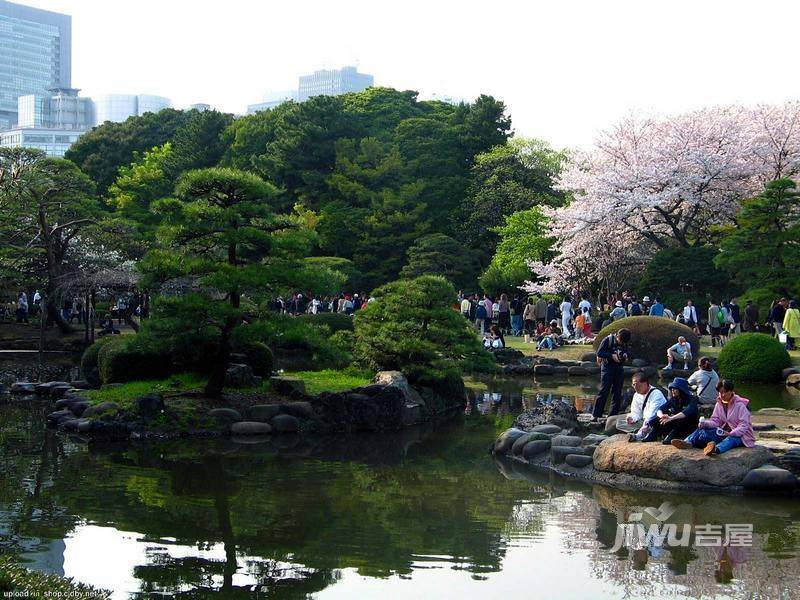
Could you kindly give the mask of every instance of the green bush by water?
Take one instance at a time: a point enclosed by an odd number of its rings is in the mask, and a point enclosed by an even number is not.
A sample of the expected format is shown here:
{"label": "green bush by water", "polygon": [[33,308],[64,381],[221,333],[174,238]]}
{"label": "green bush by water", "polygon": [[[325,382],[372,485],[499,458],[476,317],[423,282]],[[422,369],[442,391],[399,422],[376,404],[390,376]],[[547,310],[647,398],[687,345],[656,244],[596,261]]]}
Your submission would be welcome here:
{"label": "green bush by water", "polygon": [[791,362],[790,356],[782,344],[776,339],[764,334],[756,333],[747,333],[738,335],[729,341],[720,352],[718,359],[718,367],[721,376],[728,379],[745,381],[766,382],[774,382],[780,380],[782,370],[790,366]]}
{"label": "green bush by water", "polygon": [[109,343],[102,346],[98,354],[98,370],[102,383],[121,383],[140,380],[162,378],[168,376],[173,370],[172,360],[169,354],[157,349],[149,347],[140,336],[128,336],[118,343]]}
{"label": "green bush by water", "polygon": [[80,366],[81,372],[84,378],[91,383],[96,385],[100,383],[99,367],[98,362],[99,354],[102,348],[107,345],[113,343],[122,343],[122,336],[109,335],[109,336],[99,338],[96,342],[87,348],[82,355]]}

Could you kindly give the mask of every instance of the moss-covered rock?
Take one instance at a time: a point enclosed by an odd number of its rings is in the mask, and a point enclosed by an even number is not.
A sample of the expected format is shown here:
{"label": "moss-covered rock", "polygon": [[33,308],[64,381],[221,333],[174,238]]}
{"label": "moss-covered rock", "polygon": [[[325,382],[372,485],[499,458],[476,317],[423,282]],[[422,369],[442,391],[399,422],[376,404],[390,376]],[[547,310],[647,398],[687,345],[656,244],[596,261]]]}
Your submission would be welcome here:
{"label": "moss-covered rock", "polygon": [[735,380],[766,382],[776,382],[781,380],[782,370],[788,367],[791,362],[790,356],[782,344],[776,339],[765,334],[755,333],[749,333],[736,336],[725,345],[720,353],[718,360],[718,368],[722,377]]}
{"label": "moss-covered rock", "polygon": [[695,362],[699,356],[699,338],[692,329],[678,322],[661,317],[638,316],[620,319],[603,328],[597,336],[594,345],[595,351],[606,336],[625,328],[631,330],[630,353],[630,359],[642,359],[653,365],[662,365],[666,363],[666,352],[668,348],[676,343],[679,336],[684,336],[691,347]]}

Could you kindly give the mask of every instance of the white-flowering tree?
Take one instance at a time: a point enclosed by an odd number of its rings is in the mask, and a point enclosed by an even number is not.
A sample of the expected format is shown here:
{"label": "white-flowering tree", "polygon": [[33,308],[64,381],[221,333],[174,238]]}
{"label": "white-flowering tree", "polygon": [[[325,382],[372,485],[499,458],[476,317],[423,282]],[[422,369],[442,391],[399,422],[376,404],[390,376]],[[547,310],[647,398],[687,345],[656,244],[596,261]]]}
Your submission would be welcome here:
{"label": "white-flowering tree", "polygon": [[[547,289],[563,291],[577,285],[587,290],[621,285],[658,250],[674,246],[691,247],[709,242],[714,226],[732,223],[743,199],[753,196],[769,181],[781,177],[796,177],[800,171],[800,103],[794,102],[778,106],[722,107],[701,110],[667,118],[631,116],[600,134],[592,150],[574,153],[559,180],[559,187],[574,197],[570,204],[550,214],[559,254],[550,265],[531,263],[536,280],[531,289],[544,285]],[[581,259],[593,264],[589,272]]]}

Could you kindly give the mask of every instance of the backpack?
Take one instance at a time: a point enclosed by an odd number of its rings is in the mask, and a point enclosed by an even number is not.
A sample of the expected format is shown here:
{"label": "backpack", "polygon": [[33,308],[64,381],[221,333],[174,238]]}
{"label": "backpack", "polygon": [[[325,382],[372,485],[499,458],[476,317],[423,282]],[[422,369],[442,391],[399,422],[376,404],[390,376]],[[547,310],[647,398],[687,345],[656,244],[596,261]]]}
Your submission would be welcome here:
{"label": "backpack", "polygon": [[631,303],[631,316],[640,316],[642,313],[640,305],[636,302]]}
{"label": "backpack", "polygon": [[720,309],[718,309],[717,316],[717,320],[719,324],[720,325],[724,325],[726,322],[726,317],[724,312]]}

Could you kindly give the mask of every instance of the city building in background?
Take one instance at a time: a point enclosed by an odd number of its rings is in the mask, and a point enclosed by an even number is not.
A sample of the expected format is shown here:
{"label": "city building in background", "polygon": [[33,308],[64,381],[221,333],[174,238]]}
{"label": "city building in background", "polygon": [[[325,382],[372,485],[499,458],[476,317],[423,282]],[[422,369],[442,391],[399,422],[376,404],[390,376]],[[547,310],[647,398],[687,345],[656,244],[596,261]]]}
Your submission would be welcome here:
{"label": "city building in background", "polygon": [[32,94],[18,97],[18,128],[36,127],[55,128],[71,131],[85,131],[92,128],[94,124],[93,102],[90,98],[78,96],[79,89],[54,88],[49,95]]}
{"label": "city building in background", "polygon": [[122,122],[133,116],[140,116],[148,112],[158,112],[163,109],[170,107],[171,103],[169,99],[161,96],[147,95],[107,94],[94,98],[95,124],[99,125],[107,121],[114,122]]}
{"label": "city building in background", "polygon": [[18,97],[33,94],[45,96],[47,90],[54,88],[71,89],[71,16],[33,8],[0,0],[0,49],[2,53],[0,63],[0,130],[9,128],[18,124]]}
{"label": "city building in background", "polygon": [[298,101],[298,92],[295,90],[286,90],[288,91],[269,92],[264,95],[262,102],[253,104],[247,106],[247,114],[253,114],[260,111],[271,109],[287,101]]}
{"label": "city building in background", "polygon": [[197,103],[191,104],[188,108],[188,110],[196,110],[199,112],[203,112],[213,110],[213,108],[210,104],[204,103]]}
{"label": "city building in background", "polygon": [[16,148],[17,147],[36,148],[41,150],[51,157],[62,157],[70,147],[85,131],[72,131],[59,128],[35,127],[28,127],[22,128],[18,127],[10,130],[0,132],[0,147]]}
{"label": "city building in background", "polygon": [[334,96],[351,92],[358,92],[374,85],[374,76],[358,72],[355,66],[347,66],[337,70],[319,70],[309,75],[304,75],[299,77],[298,99],[304,101],[313,96],[324,95]]}

